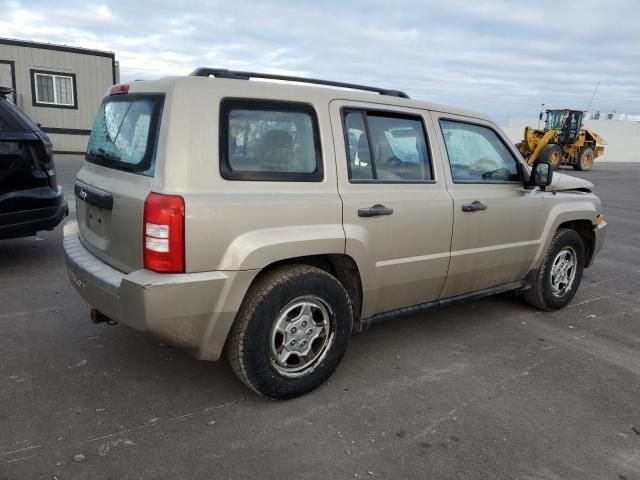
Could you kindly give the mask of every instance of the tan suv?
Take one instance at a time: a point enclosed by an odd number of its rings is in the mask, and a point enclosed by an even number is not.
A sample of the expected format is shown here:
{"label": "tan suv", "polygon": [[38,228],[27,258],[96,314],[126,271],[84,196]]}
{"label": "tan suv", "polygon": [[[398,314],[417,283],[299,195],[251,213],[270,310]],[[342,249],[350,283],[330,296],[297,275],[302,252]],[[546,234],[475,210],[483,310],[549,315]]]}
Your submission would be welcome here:
{"label": "tan suv", "polygon": [[197,69],[191,76],[113,86],[101,105],[75,187],[78,221],[66,225],[64,242],[70,282],[93,307],[93,321],[119,322],[185,348],[202,360],[217,360],[224,351],[239,378],[257,393],[276,398],[290,398],[313,390],[331,375],[343,357],[353,330],[454,302],[517,289],[528,302],[547,311],[563,307],[572,299],[588,266],[602,246],[606,224],[590,182],[552,172],[548,163],[537,163],[532,173],[500,128],[487,116],[409,99],[403,92],[326,81],[214,69]]}

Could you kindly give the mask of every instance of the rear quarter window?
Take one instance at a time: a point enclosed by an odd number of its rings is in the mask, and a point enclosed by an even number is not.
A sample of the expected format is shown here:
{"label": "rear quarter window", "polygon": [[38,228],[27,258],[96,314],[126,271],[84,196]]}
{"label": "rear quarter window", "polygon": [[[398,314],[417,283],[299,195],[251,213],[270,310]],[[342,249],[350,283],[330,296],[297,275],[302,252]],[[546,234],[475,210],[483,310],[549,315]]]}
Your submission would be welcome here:
{"label": "rear quarter window", "polygon": [[301,103],[243,99],[224,99],[221,104],[220,117],[220,170],[223,178],[231,180],[282,181],[322,181],[323,171],[317,119],[315,111],[310,105]]}
{"label": "rear quarter window", "polygon": [[102,103],[96,117],[87,147],[86,156],[87,161],[110,168],[152,176],[154,171],[157,137],[164,99],[163,95],[130,94],[128,95],[106,97]]}

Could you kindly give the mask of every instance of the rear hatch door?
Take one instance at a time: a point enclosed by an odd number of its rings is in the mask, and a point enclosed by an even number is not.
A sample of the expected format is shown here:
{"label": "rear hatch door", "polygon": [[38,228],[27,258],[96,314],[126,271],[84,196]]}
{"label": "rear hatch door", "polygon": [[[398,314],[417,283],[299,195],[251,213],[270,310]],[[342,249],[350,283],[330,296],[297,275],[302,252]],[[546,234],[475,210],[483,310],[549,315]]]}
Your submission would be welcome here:
{"label": "rear hatch door", "polygon": [[46,206],[41,203],[43,198],[51,197],[47,194],[50,188],[56,189],[55,176],[55,171],[53,167],[51,142],[46,134],[30,119],[0,93],[0,213],[13,212]]}
{"label": "rear hatch door", "polygon": [[142,234],[145,199],[153,187],[157,139],[164,98],[161,94],[125,94],[108,96],[103,101],[97,115],[87,147],[86,162],[78,175],[74,189],[76,197],[76,210],[82,243],[95,255],[118,270],[130,272],[143,267]]}

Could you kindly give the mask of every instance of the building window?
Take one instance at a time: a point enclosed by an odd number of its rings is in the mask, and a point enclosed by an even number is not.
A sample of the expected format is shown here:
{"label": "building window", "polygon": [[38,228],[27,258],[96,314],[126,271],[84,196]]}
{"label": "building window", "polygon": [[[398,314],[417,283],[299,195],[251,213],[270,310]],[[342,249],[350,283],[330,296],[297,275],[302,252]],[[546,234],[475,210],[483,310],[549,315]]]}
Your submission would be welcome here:
{"label": "building window", "polygon": [[31,71],[32,96],[34,106],[61,108],[77,108],[77,102],[76,79],[75,74],[32,70]]}

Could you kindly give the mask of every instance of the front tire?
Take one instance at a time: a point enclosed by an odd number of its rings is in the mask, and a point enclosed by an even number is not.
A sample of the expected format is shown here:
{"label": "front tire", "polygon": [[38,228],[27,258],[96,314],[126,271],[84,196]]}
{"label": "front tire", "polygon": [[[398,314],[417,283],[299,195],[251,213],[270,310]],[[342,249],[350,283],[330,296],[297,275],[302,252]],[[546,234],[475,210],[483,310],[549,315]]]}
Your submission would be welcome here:
{"label": "front tire", "polygon": [[574,167],[577,171],[589,171],[592,167],[594,162],[595,156],[594,150],[589,147],[585,147],[580,151],[578,160]]}
{"label": "front tire", "polygon": [[563,150],[561,146],[557,144],[548,144],[543,147],[538,158],[542,161],[550,163],[555,170],[561,165],[563,158],[564,154]]}
{"label": "front tire", "polygon": [[237,316],[227,345],[228,359],[233,369],[242,382],[259,394],[276,399],[287,399],[303,395],[315,389],[327,380],[336,369],[344,355],[351,336],[353,319],[352,308],[348,294],[337,279],[323,270],[308,265],[290,265],[277,268],[263,275],[249,290]]}
{"label": "front tire", "polygon": [[542,310],[549,311],[562,308],[568,304],[576,293],[582,278],[585,261],[585,249],[583,240],[576,231],[568,229],[559,229],[554,236],[531,288],[524,292],[524,298],[529,304]]}

